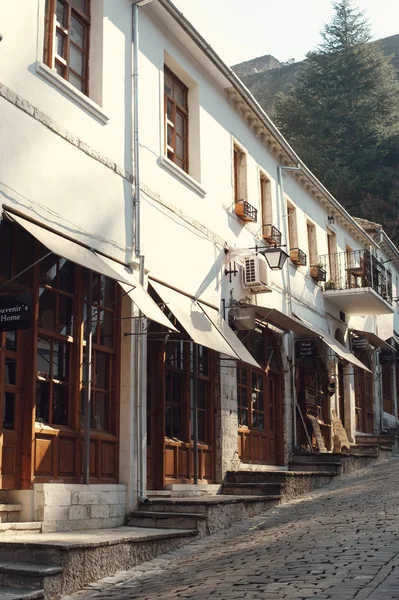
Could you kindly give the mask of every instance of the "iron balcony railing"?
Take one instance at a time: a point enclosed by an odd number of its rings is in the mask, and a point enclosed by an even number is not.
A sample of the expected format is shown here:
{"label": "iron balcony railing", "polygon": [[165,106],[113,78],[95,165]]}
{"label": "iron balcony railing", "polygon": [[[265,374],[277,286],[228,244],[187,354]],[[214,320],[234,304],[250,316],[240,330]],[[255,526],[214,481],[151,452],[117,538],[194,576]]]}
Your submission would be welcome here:
{"label": "iron balcony railing", "polygon": [[367,250],[357,250],[320,256],[319,261],[327,271],[327,279],[324,288],[326,290],[345,290],[355,288],[371,288],[376,292],[390,304],[392,304],[392,276],[391,272],[386,270],[382,264]]}

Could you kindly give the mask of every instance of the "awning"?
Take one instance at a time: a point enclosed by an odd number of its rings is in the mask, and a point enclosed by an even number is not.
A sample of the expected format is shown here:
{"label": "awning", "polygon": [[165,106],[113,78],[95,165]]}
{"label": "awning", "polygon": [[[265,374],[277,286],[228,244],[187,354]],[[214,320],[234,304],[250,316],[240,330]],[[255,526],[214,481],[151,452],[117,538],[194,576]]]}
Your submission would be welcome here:
{"label": "awning", "polygon": [[209,307],[203,303],[191,297],[170,288],[158,282],[151,280],[151,285],[168,307],[194,342],[215,351],[242,361],[258,368],[261,368],[246,349],[227,324],[220,316],[217,310]]}
{"label": "awning", "polygon": [[34,237],[52,252],[57,255],[83,267],[121,282],[129,284],[129,280],[116,272],[113,268],[109,267],[95,252],[84,247],[71,240],[63,237],[57,234],[14,214],[6,213],[9,218],[17,223]]}
{"label": "awning", "polygon": [[137,280],[133,273],[129,272],[126,268],[115,261],[100,256],[91,250],[57,234],[19,216],[6,212],[7,217],[16,222],[53,253],[74,263],[115,280],[119,282],[125,291],[146,317],[163,325],[172,330],[177,330],[152,299]]}
{"label": "awning", "polygon": [[319,333],[315,332],[313,326],[309,324],[305,325],[298,318],[289,316],[274,308],[270,308],[253,305],[249,305],[254,307],[256,313],[263,321],[271,324],[284,331],[291,331],[298,334],[309,337],[320,337]]}
{"label": "awning", "polygon": [[218,311],[198,301],[198,303],[207,316],[209,318],[238,356],[241,361],[248,364],[259,368],[258,364],[225,320],[223,319]]}
{"label": "awning", "polygon": [[323,342],[328,346],[341,358],[366,371],[371,373],[371,371],[349,350],[328,333],[307,322],[306,320],[301,318],[307,326],[312,327],[313,330],[321,337]]}
{"label": "awning", "polygon": [[374,333],[368,331],[364,331],[355,329],[353,330],[355,334],[368,340],[369,343],[375,347],[380,348],[387,350],[392,350],[392,346],[391,346]]}
{"label": "awning", "polygon": [[134,273],[129,272],[125,266],[115,262],[108,258],[102,257],[102,260],[115,270],[118,274],[123,276],[124,280],[129,280],[129,285],[120,281],[119,282],[123,290],[140,310],[148,319],[166,327],[167,328],[172,331],[179,332],[140,283],[137,279]]}

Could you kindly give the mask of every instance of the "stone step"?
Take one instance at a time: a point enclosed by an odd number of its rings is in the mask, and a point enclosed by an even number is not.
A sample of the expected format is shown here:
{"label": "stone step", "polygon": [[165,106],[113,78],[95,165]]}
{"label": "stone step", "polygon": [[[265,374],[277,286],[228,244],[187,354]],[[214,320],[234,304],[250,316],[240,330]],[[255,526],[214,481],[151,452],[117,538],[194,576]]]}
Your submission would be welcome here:
{"label": "stone step", "polygon": [[323,469],[314,473],[298,469],[285,471],[229,471],[226,475],[226,483],[280,483],[282,484],[286,482],[288,478],[296,477],[299,478],[307,478],[313,475],[314,477],[335,476],[335,474]]}
{"label": "stone step", "polygon": [[13,588],[24,588],[29,589],[44,590],[45,595],[51,596],[60,596],[61,592],[62,576],[63,568],[58,566],[33,562],[18,561],[0,560],[0,573],[2,586]]}
{"label": "stone step", "polygon": [[[81,590],[84,586],[121,570],[126,570],[146,560],[150,560],[162,553],[179,548],[199,535],[197,530],[168,529],[147,529],[135,527],[121,527],[112,529],[50,533],[41,533],[36,535],[14,536],[5,536],[0,539],[0,564],[15,562],[19,564],[20,571],[18,575],[14,574],[10,566],[1,576],[4,582],[4,577],[31,577],[27,566],[23,572],[20,564],[25,563],[27,557],[43,566],[44,571],[39,574],[44,577],[45,586],[54,583],[53,590],[47,589],[44,596],[46,600],[54,600]],[[45,569],[59,569],[60,573],[46,573]],[[32,591],[32,585],[20,585]],[[3,600],[1,587],[0,599]],[[18,585],[14,578],[14,586]]]}
{"label": "stone step", "polygon": [[184,529],[199,530],[206,519],[205,515],[197,513],[156,511],[150,510],[152,511],[133,511],[128,515],[127,522],[127,526],[138,527],[158,528],[175,529]]}
{"label": "stone step", "polygon": [[322,462],[314,462],[306,461],[302,462],[297,460],[293,463],[290,463],[290,467],[293,469],[297,468],[303,471],[307,471],[317,473],[321,471],[334,473],[339,474],[342,467],[342,461],[330,461],[323,464]]}
{"label": "stone step", "polygon": [[15,522],[19,521],[20,514],[23,508],[21,504],[11,503],[0,503],[0,523],[11,522]]}
{"label": "stone step", "polygon": [[308,462],[314,464],[320,464],[324,465],[330,463],[336,464],[337,463],[341,463],[342,461],[343,454],[339,453],[303,453],[294,454],[291,458],[291,464],[297,464],[302,465]]}
{"label": "stone step", "polygon": [[213,496],[219,493],[220,489],[220,484],[168,484],[165,487],[167,492],[170,492],[170,497],[186,497],[209,496]]}
{"label": "stone step", "polygon": [[26,588],[18,588],[0,587],[0,596],[1,600],[44,600],[45,596],[44,590],[34,590]]}
{"label": "stone step", "polygon": [[273,496],[277,499],[281,497],[281,492],[285,485],[284,483],[244,482],[245,483],[231,482],[227,482],[223,484],[222,493],[227,495],[232,494],[268,496]]}
{"label": "stone step", "polygon": [[0,523],[0,539],[5,535],[15,535],[36,534],[42,531],[42,522],[6,522],[4,523]]}

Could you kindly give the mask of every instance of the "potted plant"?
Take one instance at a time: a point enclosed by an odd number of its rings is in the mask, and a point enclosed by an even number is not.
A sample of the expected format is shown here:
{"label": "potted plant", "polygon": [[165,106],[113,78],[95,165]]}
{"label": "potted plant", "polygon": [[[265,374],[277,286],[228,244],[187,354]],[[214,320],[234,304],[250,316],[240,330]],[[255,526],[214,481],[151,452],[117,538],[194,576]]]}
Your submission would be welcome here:
{"label": "potted plant", "polygon": [[311,266],[310,269],[310,276],[317,281],[326,281],[326,270],[324,267],[323,263],[318,263],[316,264]]}
{"label": "potted plant", "polygon": [[336,285],[335,281],[331,280],[330,280],[326,282],[324,288],[325,291],[334,290],[336,289]]}

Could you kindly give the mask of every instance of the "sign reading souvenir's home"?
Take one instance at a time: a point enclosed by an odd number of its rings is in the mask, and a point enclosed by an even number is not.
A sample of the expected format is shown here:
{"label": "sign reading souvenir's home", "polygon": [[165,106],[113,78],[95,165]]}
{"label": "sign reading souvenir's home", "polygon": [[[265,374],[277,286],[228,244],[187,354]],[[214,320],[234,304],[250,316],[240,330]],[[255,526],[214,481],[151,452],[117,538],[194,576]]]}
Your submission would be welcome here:
{"label": "sign reading souvenir's home", "polygon": [[15,295],[0,296],[0,331],[9,331],[29,328],[32,322],[32,302],[30,294],[19,294]]}
{"label": "sign reading souvenir's home", "polygon": [[255,329],[255,311],[254,307],[239,307],[230,309],[229,314],[229,319],[231,327],[236,330],[251,330]]}
{"label": "sign reading souvenir's home", "polygon": [[296,359],[299,359],[314,356],[315,352],[316,345],[314,341],[309,341],[303,340],[305,341],[297,341],[295,345],[296,357]]}

